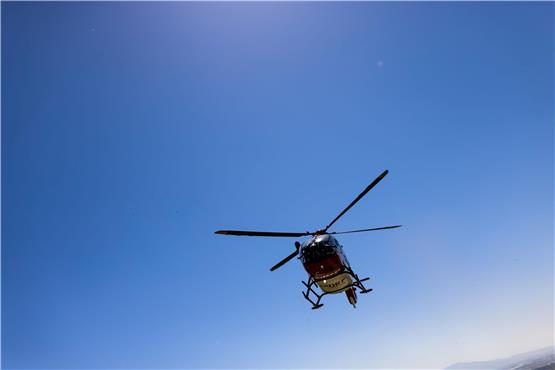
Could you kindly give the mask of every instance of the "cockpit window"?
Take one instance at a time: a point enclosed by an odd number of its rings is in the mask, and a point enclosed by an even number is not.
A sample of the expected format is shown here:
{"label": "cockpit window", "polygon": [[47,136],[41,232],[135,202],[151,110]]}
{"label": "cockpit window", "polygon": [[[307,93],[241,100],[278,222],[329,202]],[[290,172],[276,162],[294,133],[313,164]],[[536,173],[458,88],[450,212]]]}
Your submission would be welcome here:
{"label": "cockpit window", "polygon": [[335,253],[336,241],[329,235],[318,235],[313,239],[305,245],[303,246],[302,251],[301,258],[303,262],[316,262],[321,260]]}

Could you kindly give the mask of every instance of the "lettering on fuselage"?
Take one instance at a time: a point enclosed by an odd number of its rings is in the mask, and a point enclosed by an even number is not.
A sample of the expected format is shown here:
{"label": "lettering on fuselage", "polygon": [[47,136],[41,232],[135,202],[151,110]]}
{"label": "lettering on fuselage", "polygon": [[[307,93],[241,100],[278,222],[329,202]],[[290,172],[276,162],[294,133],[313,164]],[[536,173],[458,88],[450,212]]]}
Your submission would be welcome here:
{"label": "lettering on fuselage", "polygon": [[346,274],[341,274],[329,279],[318,281],[318,284],[323,291],[330,293],[334,293],[343,291],[347,287],[353,282],[350,276]]}
{"label": "lettering on fuselage", "polygon": [[335,288],[333,287],[337,287],[344,284],[346,280],[347,279],[343,278],[339,281],[337,281],[327,285],[329,286],[327,287]]}

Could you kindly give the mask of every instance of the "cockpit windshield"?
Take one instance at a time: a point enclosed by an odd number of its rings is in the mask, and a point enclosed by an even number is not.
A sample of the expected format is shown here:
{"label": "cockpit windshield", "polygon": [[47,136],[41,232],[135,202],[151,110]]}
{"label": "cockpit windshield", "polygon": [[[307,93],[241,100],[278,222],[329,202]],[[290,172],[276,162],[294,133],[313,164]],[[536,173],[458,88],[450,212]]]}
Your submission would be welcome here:
{"label": "cockpit windshield", "polygon": [[322,235],[317,235],[304,244],[303,245],[301,251],[301,259],[303,263],[308,262],[316,262],[321,260],[335,253],[335,249],[338,245],[337,241],[331,236],[327,234]]}

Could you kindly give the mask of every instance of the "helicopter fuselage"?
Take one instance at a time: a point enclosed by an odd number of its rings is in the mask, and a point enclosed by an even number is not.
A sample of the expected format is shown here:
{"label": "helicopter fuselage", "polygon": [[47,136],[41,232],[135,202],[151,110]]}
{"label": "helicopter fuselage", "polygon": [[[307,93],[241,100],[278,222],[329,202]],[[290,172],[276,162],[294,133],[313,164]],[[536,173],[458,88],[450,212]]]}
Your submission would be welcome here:
{"label": "helicopter fuselage", "polygon": [[301,245],[299,253],[299,257],[305,269],[322,291],[333,294],[336,293],[346,292],[349,301],[354,305],[356,302],[356,295],[353,286],[353,280],[351,276],[346,270],[350,270],[350,265],[340,243],[332,235],[326,234],[322,234],[313,237]]}

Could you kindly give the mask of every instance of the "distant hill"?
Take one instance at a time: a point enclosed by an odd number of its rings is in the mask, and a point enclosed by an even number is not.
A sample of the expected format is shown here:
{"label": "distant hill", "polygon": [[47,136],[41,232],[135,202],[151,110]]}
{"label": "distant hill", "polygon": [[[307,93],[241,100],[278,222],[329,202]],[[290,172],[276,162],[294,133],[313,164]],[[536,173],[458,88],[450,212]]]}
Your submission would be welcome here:
{"label": "distant hill", "polygon": [[500,370],[555,370],[555,347],[547,347],[545,348],[525,353],[518,354],[507,358],[488,361],[475,362],[457,363],[446,368],[446,370],[465,369]]}

